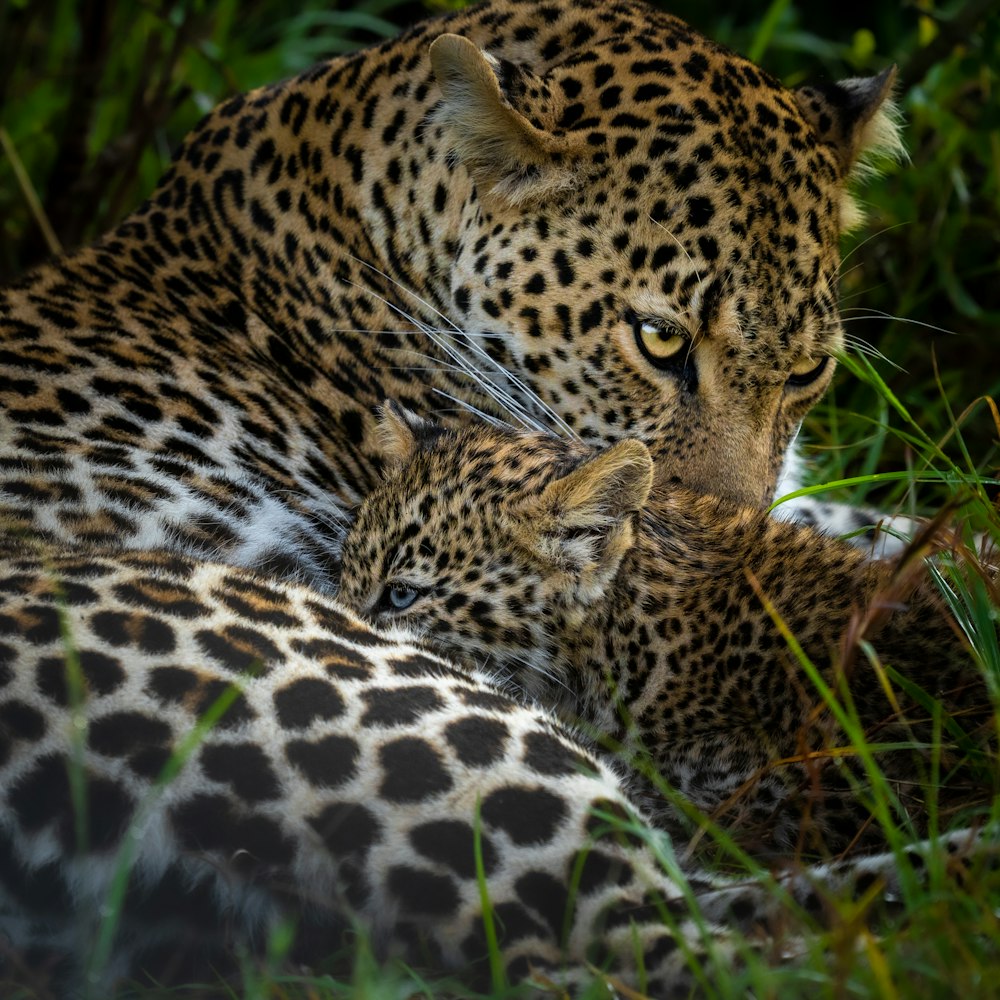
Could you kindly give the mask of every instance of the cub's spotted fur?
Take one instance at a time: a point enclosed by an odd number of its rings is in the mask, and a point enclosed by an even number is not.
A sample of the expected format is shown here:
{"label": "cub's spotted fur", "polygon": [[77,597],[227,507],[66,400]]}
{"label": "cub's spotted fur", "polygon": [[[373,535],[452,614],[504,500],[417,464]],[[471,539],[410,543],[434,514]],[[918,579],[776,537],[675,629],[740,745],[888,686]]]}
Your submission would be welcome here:
{"label": "cub's spotted fur", "polygon": [[[834,749],[850,743],[782,634],[787,629],[839,699],[853,704],[870,743],[932,745],[934,728],[926,706],[906,695],[908,683],[943,701],[952,724],[981,740],[988,739],[993,715],[982,676],[930,586],[919,557],[897,566],[871,562],[848,544],[674,486],[650,495],[653,472],[648,450],[638,441],[623,441],[597,456],[563,440],[490,428],[447,433],[389,404],[382,425],[387,449],[397,466],[362,505],[344,547],[341,598],[378,625],[399,624],[442,655],[493,671],[499,682],[553,708],[601,740],[647,751],[657,774],[686,798],[772,848],[798,844],[834,852],[865,839],[871,813],[852,785],[863,770]],[[928,779],[930,754],[902,750],[878,755],[904,809],[919,824],[925,812],[920,778]],[[950,783],[933,793],[936,809],[987,799],[991,783],[979,788],[952,731],[939,763]],[[897,685],[860,650],[860,641],[872,642],[886,664],[905,678]],[[672,804],[652,800],[660,823],[671,823]]]}

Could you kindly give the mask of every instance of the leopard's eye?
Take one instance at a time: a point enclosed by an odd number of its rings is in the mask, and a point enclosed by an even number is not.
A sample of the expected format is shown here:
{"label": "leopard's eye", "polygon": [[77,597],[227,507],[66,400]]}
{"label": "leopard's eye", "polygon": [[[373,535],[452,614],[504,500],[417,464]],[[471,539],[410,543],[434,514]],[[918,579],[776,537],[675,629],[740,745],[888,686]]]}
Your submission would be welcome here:
{"label": "leopard's eye", "polygon": [[637,345],[644,356],[655,366],[661,368],[676,366],[682,352],[687,350],[690,344],[690,339],[680,327],[672,324],[662,324],[634,317],[632,321]]}
{"label": "leopard's eye", "polygon": [[824,356],[817,362],[809,358],[805,358],[793,366],[790,374],[787,379],[786,385],[801,387],[808,385],[817,380],[824,371],[829,361],[829,356]]}
{"label": "leopard's eye", "polygon": [[404,610],[412,606],[421,594],[420,590],[404,583],[395,583],[386,587],[379,599],[376,610],[390,612]]}

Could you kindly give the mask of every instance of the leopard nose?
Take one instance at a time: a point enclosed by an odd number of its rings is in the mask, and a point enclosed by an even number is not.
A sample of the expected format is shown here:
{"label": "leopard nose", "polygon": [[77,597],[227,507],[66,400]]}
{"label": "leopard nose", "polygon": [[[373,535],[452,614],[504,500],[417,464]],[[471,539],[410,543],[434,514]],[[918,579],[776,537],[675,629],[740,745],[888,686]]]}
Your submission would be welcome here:
{"label": "leopard nose", "polygon": [[759,509],[767,506],[773,495],[777,474],[767,451],[759,446],[740,444],[726,447],[722,445],[703,449],[700,454],[688,454],[680,466],[674,456],[656,462],[655,481],[661,485],[677,484],[701,493],[717,496],[741,506]]}

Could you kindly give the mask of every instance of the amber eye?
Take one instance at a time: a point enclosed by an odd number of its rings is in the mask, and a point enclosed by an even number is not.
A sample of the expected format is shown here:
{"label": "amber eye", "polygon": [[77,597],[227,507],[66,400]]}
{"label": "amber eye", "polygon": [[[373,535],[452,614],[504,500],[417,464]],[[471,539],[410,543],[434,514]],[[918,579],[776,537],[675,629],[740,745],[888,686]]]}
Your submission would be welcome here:
{"label": "amber eye", "polygon": [[683,352],[687,351],[691,341],[684,331],[672,324],[664,324],[632,317],[632,323],[637,345],[644,356],[657,368],[675,368],[679,362],[684,361]]}
{"label": "amber eye", "polygon": [[793,366],[790,374],[787,379],[786,385],[802,387],[808,385],[817,380],[824,371],[829,361],[829,356],[823,356],[818,363],[808,358],[804,359]]}

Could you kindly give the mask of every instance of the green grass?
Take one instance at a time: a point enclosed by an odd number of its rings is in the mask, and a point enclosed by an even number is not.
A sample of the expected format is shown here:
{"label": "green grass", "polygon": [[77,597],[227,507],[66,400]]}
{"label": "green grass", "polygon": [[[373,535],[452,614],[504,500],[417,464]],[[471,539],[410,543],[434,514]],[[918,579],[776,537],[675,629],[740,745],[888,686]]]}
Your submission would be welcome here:
{"label": "green grass", "polygon": [[[979,2],[827,6],[780,0],[767,4],[733,1],[708,21],[704,4],[677,2],[669,7],[721,40],[751,54],[791,85],[815,71],[834,77],[876,71],[891,59],[900,65],[911,163],[892,167],[865,190],[869,224],[846,241],[842,293],[848,332],[890,360],[872,362],[861,352],[846,359],[834,388],[809,419],[805,431],[818,483],[840,482],[830,498],[874,504],[885,510],[931,513],[951,504],[973,532],[1000,537],[996,500],[1000,416],[991,400],[1000,398],[1000,78],[1000,14]],[[320,57],[378,40],[421,13],[448,5],[372,0],[334,11],[326,0],[304,0],[290,9],[276,0],[111,4],[104,21],[94,20],[99,6],[63,0],[14,1],[0,9],[0,280],[10,279],[57,247],[72,248],[108,228],[150,191],[178,141],[203,113],[228,94],[289,75]],[[789,944],[803,952],[783,967],[748,948],[745,969],[705,968],[703,982],[713,997],[912,998],[995,996],[1000,977],[1000,876],[984,869],[957,881],[947,857],[940,851],[928,859],[926,880],[911,874],[901,906],[871,931],[862,904],[842,899],[832,926],[800,938],[807,919],[791,908]],[[241,991],[209,990],[216,995],[299,1000],[475,997],[451,979],[430,978],[398,964],[379,967],[362,935],[334,975],[294,976],[279,972],[291,929],[277,931],[262,970],[248,961]],[[1000,705],[1000,650],[997,643],[997,589],[987,578],[941,560],[939,585]],[[703,825],[722,867],[760,877],[760,869],[709,823]],[[910,834],[885,796],[878,816],[889,844],[903,845]],[[117,993],[142,998],[205,995],[203,987],[162,991],[146,986]],[[884,783],[857,726],[853,741],[873,787]],[[649,830],[642,833],[656,844],[666,871],[676,869],[673,850]],[[532,991],[503,985],[497,977],[494,997],[525,996]],[[9,996],[46,996],[27,989]]]}

